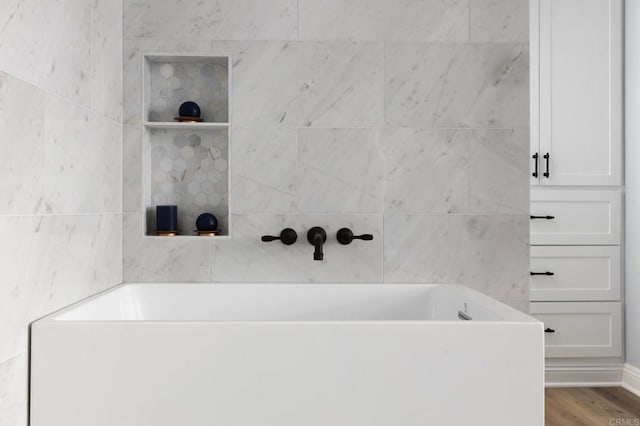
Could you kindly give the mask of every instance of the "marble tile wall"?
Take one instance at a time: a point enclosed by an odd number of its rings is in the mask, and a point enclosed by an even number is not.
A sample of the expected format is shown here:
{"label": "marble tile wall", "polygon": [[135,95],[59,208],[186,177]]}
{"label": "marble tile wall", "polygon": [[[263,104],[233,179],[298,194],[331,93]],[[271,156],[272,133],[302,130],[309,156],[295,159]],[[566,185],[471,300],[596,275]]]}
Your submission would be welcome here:
{"label": "marble tile wall", "polygon": [[0,426],[27,426],[28,352],[28,324],[37,318],[122,282],[122,4],[104,0],[60,0],[49,2],[33,0],[6,0],[0,9],[0,154],[3,164],[0,168],[0,316]]}
{"label": "marble tile wall", "polygon": [[[518,0],[125,0],[124,21],[124,153],[124,280],[131,281],[264,282],[356,282],[463,283],[524,309],[528,298],[528,137],[529,115],[528,0]],[[232,241],[142,238],[141,186],[150,177],[141,175],[141,112],[140,57],[145,52],[231,55],[230,205]],[[323,262],[312,261],[312,247],[304,241],[304,232],[313,225],[323,225],[330,233]],[[342,247],[335,242],[335,231],[343,226],[375,234],[375,240]],[[288,225],[300,231],[299,243],[292,246],[260,243],[261,234],[275,234]]]}

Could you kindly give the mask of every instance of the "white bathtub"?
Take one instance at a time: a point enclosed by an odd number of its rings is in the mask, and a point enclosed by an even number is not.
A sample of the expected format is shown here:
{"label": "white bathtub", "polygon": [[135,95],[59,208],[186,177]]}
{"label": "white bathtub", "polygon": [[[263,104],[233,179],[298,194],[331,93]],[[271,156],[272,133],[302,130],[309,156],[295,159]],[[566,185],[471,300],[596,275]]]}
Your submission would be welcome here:
{"label": "white bathtub", "polygon": [[31,426],[312,426],[543,425],[543,330],[540,322],[505,305],[462,286],[326,284],[125,284],[33,323],[31,338]]}

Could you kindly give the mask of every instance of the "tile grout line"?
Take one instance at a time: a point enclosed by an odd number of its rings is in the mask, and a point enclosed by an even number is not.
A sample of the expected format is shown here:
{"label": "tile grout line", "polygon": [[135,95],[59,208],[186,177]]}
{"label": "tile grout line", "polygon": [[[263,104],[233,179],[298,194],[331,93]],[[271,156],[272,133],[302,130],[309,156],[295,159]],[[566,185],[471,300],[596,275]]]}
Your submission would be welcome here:
{"label": "tile grout line", "polygon": [[[164,37],[132,37],[123,39],[127,42],[143,41],[180,42],[186,41],[197,42],[222,43],[234,43],[238,44],[249,43],[263,44],[264,43],[274,43],[278,44],[289,43],[312,44],[338,44],[342,45],[365,44],[376,44],[386,41],[383,39],[360,40],[340,39],[333,40],[329,39],[303,39],[295,40],[283,38],[279,39],[212,39],[208,38],[198,39],[193,39],[179,38],[175,39]],[[485,45],[489,46],[502,45],[528,45],[529,41],[471,41],[469,36],[466,41],[453,39],[436,41],[432,40],[385,40],[394,44],[441,45]],[[179,49],[169,49],[169,51],[159,53],[169,53],[174,52]],[[204,52],[197,50],[193,53],[210,53],[210,49]]]}
{"label": "tile grout line", "polygon": [[381,269],[381,283],[386,283],[385,272],[385,237],[384,239],[385,231],[385,215],[384,210],[381,216],[381,240],[382,238],[381,245],[382,250]]}
{"label": "tile grout line", "polygon": [[[126,247],[125,240],[131,236],[125,235],[125,223],[127,212],[125,208],[125,203],[126,194],[133,190],[129,186],[125,187],[125,174],[129,175],[130,171],[124,170],[127,168],[125,158],[127,142],[129,136],[126,123],[125,108],[125,70],[128,64],[125,58],[125,6],[126,0],[121,0],[121,39],[120,52],[122,59],[120,66],[121,79],[120,86],[122,127],[121,132],[122,137],[121,144],[122,157],[121,158],[122,163],[121,190],[121,203],[122,215],[120,223],[121,236],[120,241],[121,256],[120,263],[120,276],[121,282],[125,282],[125,270],[128,269],[125,259],[125,251]],[[140,169],[140,197],[142,194],[142,172]],[[142,160],[142,151],[139,159]],[[140,116],[141,122],[144,117]]]}
{"label": "tile grout line", "polygon": [[296,206],[295,204],[296,211],[300,211],[300,205],[301,201],[300,196],[300,153],[299,132],[300,128],[295,128],[296,161],[295,168],[296,168],[294,181],[295,185],[295,198]]}
{"label": "tile grout line", "polygon": [[468,0],[468,35],[467,39],[469,44],[471,44],[471,4],[472,0]]}
{"label": "tile grout line", "polygon": [[296,0],[296,37],[297,41],[300,41],[300,0]]}
{"label": "tile grout line", "polygon": [[387,107],[386,96],[387,63],[386,59],[387,55],[387,43],[385,40],[382,44],[382,104],[382,117],[381,128],[384,128],[386,123],[386,111]]}
{"label": "tile grout line", "polygon": [[95,216],[122,216],[126,214],[135,213],[139,212],[129,212],[117,211],[115,212],[94,212],[72,213],[39,213],[17,214],[0,214],[0,219],[5,218],[26,218],[49,217],[72,217]]}
{"label": "tile grout line", "polygon": [[[417,125],[365,125],[359,125],[347,126],[343,125],[333,126],[307,126],[297,125],[285,126],[276,124],[276,120],[265,125],[274,128],[295,130],[296,129],[324,129],[322,130],[342,129],[417,129],[438,131],[455,130],[462,130],[477,131],[481,130],[492,131],[502,131],[525,130],[529,131],[530,127],[526,126],[492,127],[458,127],[454,126],[444,127],[433,127]],[[264,127],[265,123],[261,122],[256,122],[233,125],[229,127],[232,129],[253,129],[257,127]],[[123,125],[126,127],[135,127],[144,126],[144,123],[131,123]]]}

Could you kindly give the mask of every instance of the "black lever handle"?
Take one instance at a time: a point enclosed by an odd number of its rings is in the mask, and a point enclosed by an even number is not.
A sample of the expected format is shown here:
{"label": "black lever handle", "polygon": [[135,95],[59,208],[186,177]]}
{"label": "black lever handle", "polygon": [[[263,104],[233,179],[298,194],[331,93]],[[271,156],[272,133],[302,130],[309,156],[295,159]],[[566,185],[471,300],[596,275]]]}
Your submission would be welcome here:
{"label": "black lever handle", "polygon": [[551,328],[547,327],[544,331],[546,333],[555,333],[555,330]]}
{"label": "black lever handle", "polygon": [[530,215],[530,219],[542,219],[551,220],[555,219],[555,216],[548,215],[544,216],[540,216]]}
{"label": "black lever handle", "polygon": [[346,228],[341,228],[337,233],[337,239],[339,243],[343,245],[347,245],[351,243],[354,239],[369,241],[373,240],[373,235],[371,234],[354,235],[350,229]]}
{"label": "black lever handle", "polygon": [[552,276],[556,275],[552,272],[548,271],[544,272],[530,272],[530,275],[533,276],[540,275],[548,276]]}
{"label": "black lever handle", "polygon": [[535,160],[534,171],[532,174],[532,176],[537,178],[538,177],[539,161],[539,155],[540,154],[536,153],[531,157]]}
{"label": "black lever handle", "polygon": [[542,157],[546,160],[546,170],[543,174],[544,177],[549,178],[550,176],[550,155],[551,154],[547,153]]}
{"label": "black lever handle", "polygon": [[276,240],[280,240],[284,245],[290,245],[294,244],[297,240],[297,235],[296,231],[290,228],[286,228],[281,231],[280,236],[273,236],[265,235],[260,238],[264,242],[271,242]]}

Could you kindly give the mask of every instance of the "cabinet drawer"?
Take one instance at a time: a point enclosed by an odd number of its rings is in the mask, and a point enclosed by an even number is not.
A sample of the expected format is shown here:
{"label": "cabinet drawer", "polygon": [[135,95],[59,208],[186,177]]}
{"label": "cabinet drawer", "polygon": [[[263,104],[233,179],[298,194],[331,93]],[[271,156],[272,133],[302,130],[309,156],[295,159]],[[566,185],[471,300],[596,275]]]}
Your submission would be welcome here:
{"label": "cabinet drawer", "polygon": [[532,246],[530,253],[530,269],[532,274],[549,273],[554,275],[530,275],[530,293],[532,301],[591,301],[618,300],[620,295],[620,246]]}
{"label": "cabinet drawer", "polygon": [[618,357],[622,355],[622,341],[621,304],[617,302],[539,302],[530,304],[530,314],[544,323],[545,330],[554,330],[554,332],[545,332],[545,356],[551,358],[592,357]]}
{"label": "cabinet drawer", "polygon": [[[578,190],[565,191],[560,190],[540,189],[531,191],[531,218],[530,231],[532,245],[616,245],[620,243],[621,201],[621,193],[616,191]],[[542,216],[544,218],[533,218]]]}

